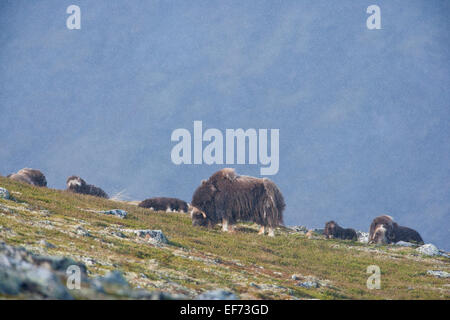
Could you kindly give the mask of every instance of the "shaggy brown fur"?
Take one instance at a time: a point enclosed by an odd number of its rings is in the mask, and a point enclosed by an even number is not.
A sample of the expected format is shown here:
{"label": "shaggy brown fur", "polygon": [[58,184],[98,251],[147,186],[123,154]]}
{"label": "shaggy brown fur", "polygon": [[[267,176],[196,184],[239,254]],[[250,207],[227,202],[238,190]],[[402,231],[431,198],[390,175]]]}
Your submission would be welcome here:
{"label": "shaggy brown fur", "polygon": [[335,221],[330,221],[325,224],[324,233],[324,234],[328,239],[332,238],[336,238],[346,240],[357,240],[357,234],[355,230],[350,228],[343,228],[338,225]]}
{"label": "shaggy brown fur", "polygon": [[175,211],[188,213],[188,205],[185,201],[178,199],[174,198],[160,197],[153,198],[147,199],[141,202],[138,206],[144,208],[149,208],[156,211],[169,211],[167,212]]}
{"label": "shaggy brown fur", "polygon": [[42,187],[46,187],[47,186],[47,182],[44,174],[40,171],[35,169],[25,168],[23,169],[22,169],[16,173],[11,174],[6,177],[8,178],[17,181],[23,182],[29,184]]}
{"label": "shaggy brown fur", "polygon": [[109,197],[106,192],[105,192],[100,188],[93,185],[90,185],[86,183],[83,179],[77,176],[72,176],[67,179],[66,183],[67,187],[67,191],[75,193],[90,195],[103,198],[107,198],[108,199]]}
{"label": "shaggy brown fur", "polygon": [[[227,168],[214,173],[207,181],[204,180],[194,193],[191,205],[192,205],[191,215],[194,225],[209,226],[222,222],[224,231],[226,231],[228,224],[232,225],[238,221],[252,221],[264,227],[269,227],[269,234],[273,235],[273,228],[283,223],[282,213],[285,207],[285,203],[282,194],[276,185],[270,180],[266,178],[261,179],[247,176],[238,176],[233,169]],[[262,228],[260,233],[264,233],[264,228]]]}
{"label": "shaggy brown fur", "polygon": [[385,215],[377,217],[372,221],[369,232],[369,243],[382,243],[386,244],[399,242],[400,241],[411,242],[415,242],[420,244],[424,243],[419,233],[411,228],[400,226],[395,222],[394,222],[392,217]]}

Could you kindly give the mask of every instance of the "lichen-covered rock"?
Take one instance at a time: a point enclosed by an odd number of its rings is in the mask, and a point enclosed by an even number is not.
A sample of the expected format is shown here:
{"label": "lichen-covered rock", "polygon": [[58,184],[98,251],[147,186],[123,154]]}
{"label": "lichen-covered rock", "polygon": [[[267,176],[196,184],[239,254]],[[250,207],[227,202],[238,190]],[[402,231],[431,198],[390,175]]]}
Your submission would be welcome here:
{"label": "lichen-covered rock", "polygon": [[[21,247],[15,247],[0,243],[0,296],[14,297],[22,299],[108,299],[146,299],[150,300],[165,299],[186,299],[185,296],[155,291],[137,290],[132,288],[121,272],[113,271],[102,277],[92,278],[88,277],[85,265],[77,262],[68,257],[48,256],[37,255]],[[80,288],[71,290],[66,286],[69,274],[68,267],[78,266],[80,271]]]}
{"label": "lichen-covered rock", "polygon": [[104,293],[115,294],[124,294],[124,292],[130,289],[129,285],[127,281],[124,277],[122,273],[118,271],[112,271],[102,277],[98,277],[94,279],[92,283],[97,290]]}
{"label": "lichen-covered rock", "polygon": [[319,288],[320,286],[318,282],[314,281],[306,281],[304,282],[297,283],[299,284],[297,285],[305,288]]}
{"label": "lichen-covered rock", "polygon": [[63,284],[60,279],[55,273],[55,267],[60,267],[59,263],[55,264],[55,260],[42,259],[38,256],[33,255],[22,248],[18,248],[6,245],[5,243],[0,243],[0,294],[12,296],[27,294],[41,298],[52,299],[73,299],[67,288]]}
{"label": "lichen-covered rock", "polygon": [[148,241],[152,243],[157,245],[164,244],[168,244],[169,242],[167,238],[161,230],[148,230],[150,229],[142,230],[134,230],[128,229],[122,231],[131,232],[135,234],[139,237],[144,238]]}
{"label": "lichen-covered rock", "polygon": [[438,256],[440,255],[440,251],[439,250],[435,245],[431,244],[425,244],[415,249],[419,252],[425,255],[432,256]]}
{"label": "lichen-covered rock", "polygon": [[233,293],[232,292],[221,289],[215,289],[217,290],[212,290],[205,292],[201,294],[196,297],[196,300],[238,300],[238,297]]}
{"label": "lichen-covered rock", "polygon": [[120,209],[113,209],[111,210],[101,211],[99,212],[105,214],[109,215],[113,215],[123,219],[124,218],[128,215],[128,212]]}
{"label": "lichen-covered rock", "polygon": [[91,236],[89,232],[81,226],[77,226],[76,229],[76,233],[81,236],[89,237]]}
{"label": "lichen-covered rock", "polygon": [[0,197],[1,199],[10,200],[11,198],[9,191],[7,189],[0,187]]}
{"label": "lichen-covered rock", "polygon": [[429,270],[428,269],[427,274],[437,277],[442,278],[450,278],[450,273],[446,272],[447,271],[433,270]]}

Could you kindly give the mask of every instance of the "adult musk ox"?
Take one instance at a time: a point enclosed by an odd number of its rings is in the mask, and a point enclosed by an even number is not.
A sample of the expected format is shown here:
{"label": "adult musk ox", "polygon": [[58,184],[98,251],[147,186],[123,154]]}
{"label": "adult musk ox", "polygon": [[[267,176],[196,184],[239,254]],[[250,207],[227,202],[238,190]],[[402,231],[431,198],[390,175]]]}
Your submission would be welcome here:
{"label": "adult musk ox", "polygon": [[25,168],[24,168],[15,173],[8,175],[7,178],[17,181],[22,182],[36,186],[45,187],[47,186],[47,183],[45,175],[40,171],[35,169]]}
{"label": "adult musk ox", "polygon": [[357,234],[355,230],[350,228],[343,228],[340,226],[334,221],[330,221],[325,224],[324,233],[324,234],[328,239],[335,238],[346,240],[357,240]]}
{"label": "adult musk ox", "polygon": [[108,199],[109,198],[107,194],[100,188],[93,185],[88,184],[81,178],[77,176],[71,176],[66,180],[67,191],[75,193],[90,195],[94,196]]}
{"label": "adult musk ox", "polygon": [[369,235],[369,243],[387,244],[391,243],[395,243],[399,241],[412,242],[416,242],[422,244],[424,243],[419,233],[411,228],[400,226],[395,222],[391,216],[383,215],[375,218],[372,222],[370,226]]}
{"label": "adult musk ox", "polygon": [[270,180],[266,178],[261,179],[259,178],[238,175],[233,169],[225,168],[213,174],[208,180],[204,180],[194,193],[191,204],[191,214],[193,225],[197,225],[210,227],[222,221],[222,230],[227,232],[230,225],[230,231],[233,231],[232,225],[238,221],[251,221],[261,225],[260,234],[264,234],[266,226],[268,229],[269,236],[274,236],[274,228],[283,223],[282,213],[285,207],[285,203],[282,194],[276,185]]}
{"label": "adult musk ox", "polygon": [[185,201],[178,199],[174,198],[162,197],[156,197],[154,198],[147,199],[141,202],[138,206],[144,208],[149,208],[152,210],[158,211],[177,212],[183,212],[188,213],[188,205]]}

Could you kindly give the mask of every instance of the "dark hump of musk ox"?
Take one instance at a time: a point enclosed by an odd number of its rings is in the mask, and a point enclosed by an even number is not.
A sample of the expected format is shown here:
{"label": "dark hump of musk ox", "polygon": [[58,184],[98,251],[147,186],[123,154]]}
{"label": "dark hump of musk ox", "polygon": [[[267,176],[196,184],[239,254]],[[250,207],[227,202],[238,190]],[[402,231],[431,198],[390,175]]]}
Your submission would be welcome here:
{"label": "dark hump of musk ox", "polygon": [[40,171],[35,169],[25,168],[24,168],[15,173],[8,175],[7,178],[17,181],[22,182],[36,186],[45,187],[47,186],[47,183],[45,175]]}
{"label": "dark hump of musk ox", "polygon": [[334,238],[346,240],[357,240],[357,234],[355,230],[351,228],[344,228],[340,226],[334,221],[330,221],[325,224],[324,233],[327,239],[328,238]]}
{"label": "dark hump of musk ox", "polygon": [[394,221],[392,217],[385,215],[381,215],[383,216],[376,217],[372,222],[370,226],[369,235],[369,243],[382,243],[386,244],[399,242],[400,241],[411,242],[415,242],[420,244],[424,243],[422,238],[417,231],[407,227],[400,226]]}
{"label": "dark hump of musk ox", "polygon": [[194,193],[191,204],[193,208],[201,211],[201,214],[197,211],[195,217],[193,212],[193,225],[212,226],[220,222],[225,218],[231,225],[237,221],[251,221],[266,227],[273,227],[283,224],[283,211],[285,207],[284,199],[278,187],[270,180],[266,178],[259,178],[237,175],[233,169],[227,168],[214,173],[208,180],[204,180]]}
{"label": "dark hump of musk ox", "polygon": [[67,188],[66,190],[70,192],[88,195],[104,198],[108,199],[109,197],[105,191],[104,191],[100,188],[93,185],[88,184],[81,178],[77,176],[72,176],[68,178],[66,182]]}
{"label": "dark hump of musk ox", "polygon": [[144,200],[137,206],[144,208],[150,208],[155,211],[169,211],[188,212],[188,204],[184,201],[176,198],[162,197],[155,197]]}

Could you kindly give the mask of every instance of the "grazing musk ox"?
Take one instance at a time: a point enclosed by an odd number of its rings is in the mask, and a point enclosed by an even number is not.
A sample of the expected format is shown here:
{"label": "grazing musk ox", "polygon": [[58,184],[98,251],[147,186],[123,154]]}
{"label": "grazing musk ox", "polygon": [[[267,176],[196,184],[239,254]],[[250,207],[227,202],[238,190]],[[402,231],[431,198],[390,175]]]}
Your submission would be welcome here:
{"label": "grazing musk ox", "polygon": [[385,215],[381,215],[383,216],[376,217],[372,222],[370,226],[369,235],[369,243],[376,243],[380,244],[381,243],[385,244],[394,243],[401,241],[410,242],[415,242],[423,244],[422,238],[418,232],[410,228],[406,227],[400,226],[394,221],[392,217]]}
{"label": "grazing musk ox", "polygon": [[36,186],[45,187],[47,186],[47,183],[45,175],[40,171],[35,169],[25,168],[24,168],[15,173],[8,175],[7,178],[17,181],[22,182]]}
{"label": "grazing musk ox", "polygon": [[174,198],[162,197],[156,197],[154,198],[150,198],[145,200],[141,202],[138,206],[144,208],[149,208],[155,211],[178,212],[183,212],[188,213],[188,205],[185,201],[178,199]]}
{"label": "grazing musk ox", "polygon": [[67,187],[67,191],[71,192],[76,193],[95,196],[108,199],[109,197],[102,189],[93,185],[88,184],[81,178],[77,176],[72,176],[67,179],[66,183]]}
{"label": "grazing musk ox", "polygon": [[335,221],[330,221],[325,224],[324,233],[324,234],[328,239],[335,238],[346,240],[357,240],[357,234],[355,230],[350,228],[343,228],[338,225]]}
{"label": "grazing musk ox", "polygon": [[194,193],[190,208],[193,225],[197,225],[210,227],[222,221],[222,230],[227,231],[230,224],[230,231],[233,231],[232,225],[239,221],[252,221],[262,226],[258,234],[264,234],[266,226],[268,229],[269,236],[274,236],[274,228],[283,223],[283,219],[282,214],[285,207],[285,203],[282,194],[276,185],[270,180],[266,178],[259,178],[238,175],[233,169],[225,168],[215,173],[207,180],[203,180],[201,184]]}

